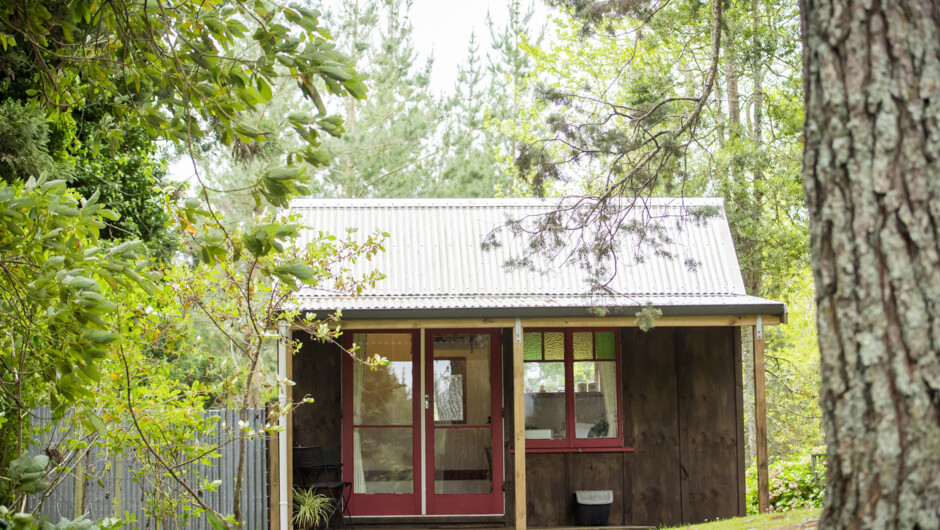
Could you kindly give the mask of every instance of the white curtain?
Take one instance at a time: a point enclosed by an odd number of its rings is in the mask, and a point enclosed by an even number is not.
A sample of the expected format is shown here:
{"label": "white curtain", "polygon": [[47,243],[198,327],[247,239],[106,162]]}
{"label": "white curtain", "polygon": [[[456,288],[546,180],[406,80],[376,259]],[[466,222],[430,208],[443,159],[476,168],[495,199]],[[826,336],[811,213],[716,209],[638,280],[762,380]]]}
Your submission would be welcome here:
{"label": "white curtain", "polygon": [[597,362],[601,387],[608,425],[608,437],[616,437],[618,432],[617,401],[617,395],[618,391],[617,384],[616,368],[617,364],[614,362]]}
{"label": "white curtain", "polygon": [[[359,430],[354,426],[353,429],[353,491],[357,493],[368,493],[364,476],[362,452]],[[359,361],[353,360],[353,422],[354,424],[361,420],[362,395],[364,386],[365,365]],[[366,334],[356,334],[353,339],[360,348],[360,351],[365,351],[366,345]]]}

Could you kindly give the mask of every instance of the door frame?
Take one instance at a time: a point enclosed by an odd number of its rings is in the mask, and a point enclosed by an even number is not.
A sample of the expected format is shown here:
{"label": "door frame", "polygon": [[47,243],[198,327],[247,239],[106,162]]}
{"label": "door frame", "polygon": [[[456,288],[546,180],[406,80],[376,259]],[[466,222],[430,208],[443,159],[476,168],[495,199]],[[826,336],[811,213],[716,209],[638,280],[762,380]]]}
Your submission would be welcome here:
{"label": "door frame", "polygon": [[[503,488],[505,479],[503,438],[502,351],[501,328],[422,328],[418,329],[392,329],[344,330],[342,343],[345,350],[351,349],[354,335],[360,333],[383,333],[412,335],[413,420],[412,429],[414,479],[413,494],[362,494],[352,490],[349,506],[352,516],[418,516],[459,515],[505,515],[505,505]],[[433,335],[446,334],[490,334],[490,347],[492,451],[492,469],[493,491],[482,507],[479,499],[473,499],[476,495],[465,495],[466,499],[445,506],[453,509],[441,514],[433,493],[433,405],[424,410],[426,400],[433,404],[432,388],[433,380]],[[354,482],[353,419],[353,359],[343,351],[342,370],[342,448],[344,481]]]}
{"label": "door frame", "polygon": [[[427,515],[503,515],[505,510],[503,486],[504,480],[503,452],[502,383],[501,329],[434,328],[424,330],[425,351],[424,368],[424,387],[429,405],[426,409],[423,429],[425,441],[425,478],[424,483],[427,511]],[[434,423],[433,364],[434,356],[433,336],[444,334],[490,335],[490,400],[491,458],[491,478],[493,488],[491,494],[434,494]]]}
{"label": "door frame", "polygon": [[[423,485],[421,428],[422,422],[421,408],[423,404],[421,370],[421,361],[423,357],[423,344],[419,330],[403,330],[399,329],[377,330],[344,330],[343,347],[347,352],[352,346],[354,334],[364,333],[412,335],[412,416],[413,492],[409,494],[362,494],[352,490],[349,505],[351,514],[356,516],[391,515],[414,516],[422,513]],[[343,481],[354,483],[353,414],[353,358],[343,351],[342,376],[342,432],[343,462],[347,464],[343,466]]]}

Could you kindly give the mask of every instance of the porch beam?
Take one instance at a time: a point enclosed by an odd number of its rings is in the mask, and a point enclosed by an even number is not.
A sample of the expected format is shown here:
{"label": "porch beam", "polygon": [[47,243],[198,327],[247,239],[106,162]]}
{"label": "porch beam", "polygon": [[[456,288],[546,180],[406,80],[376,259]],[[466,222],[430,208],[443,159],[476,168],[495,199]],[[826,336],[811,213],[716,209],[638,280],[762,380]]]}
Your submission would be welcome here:
{"label": "porch beam", "polygon": [[527,529],[526,512],[526,474],[525,451],[524,371],[523,340],[523,329],[521,319],[516,319],[514,323],[513,352],[513,396],[514,468],[515,528],[519,530]]}
{"label": "porch beam", "polygon": [[[517,319],[507,318],[485,319],[458,319],[380,319],[346,320],[340,321],[339,325],[346,329],[365,330],[391,330],[433,328],[513,328]],[[704,316],[659,317],[654,324],[658,327],[731,327],[756,325],[758,316],[752,315]],[[590,317],[568,318],[525,318],[525,327],[637,327],[636,318],[632,317]],[[764,326],[775,326],[780,324],[782,318],[778,315],[761,315]],[[335,328],[337,324],[330,322],[330,326]]]}
{"label": "porch beam", "polygon": [[765,386],[765,366],[763,329],[761,316],[757,316],[753,332],[755,412],[755,423],[756,463],[758,479],[758,505],[759,513],[765,513],[769,511],[769,467],[767,429],[767,408]]}

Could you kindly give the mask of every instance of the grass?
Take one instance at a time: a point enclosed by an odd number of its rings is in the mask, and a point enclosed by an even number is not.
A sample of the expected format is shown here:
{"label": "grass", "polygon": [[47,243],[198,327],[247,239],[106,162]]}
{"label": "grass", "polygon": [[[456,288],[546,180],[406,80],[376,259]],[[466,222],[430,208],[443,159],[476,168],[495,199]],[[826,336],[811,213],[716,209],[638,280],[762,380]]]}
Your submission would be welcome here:
{"label": "grass", "polygon": [[765,530],[783,528],[800,528],[801,523],[813,522],[813,526],[806,526],[813,529],[821,510],[817,508],[812,508],[778,513],[773,513],[741,517],[694,525],[686,525],[671,527],[675,530],[759,530]]}

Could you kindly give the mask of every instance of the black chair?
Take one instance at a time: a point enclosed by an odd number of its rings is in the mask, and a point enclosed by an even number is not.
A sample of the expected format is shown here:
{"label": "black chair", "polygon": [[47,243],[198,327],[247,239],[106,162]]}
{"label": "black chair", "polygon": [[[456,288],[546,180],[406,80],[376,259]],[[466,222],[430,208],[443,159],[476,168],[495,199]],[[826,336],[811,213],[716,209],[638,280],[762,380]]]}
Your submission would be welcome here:
{"label": "black chair", "polygon": [[312,489],[325,494],[334,500],[332,510],[328,518],[328,527],[332,527],[332,521],[338,513],[341,528],[346,528],[346,518],[350,518],[350,527],[352,526],[349,509],[349,505],[352,483],[342,481],[342,464],[339,460],[336,451],[323,449],[318,445],[308,447],[294,447],[293,452],[293,463],[295,471],[295,482],[298,487]]}

